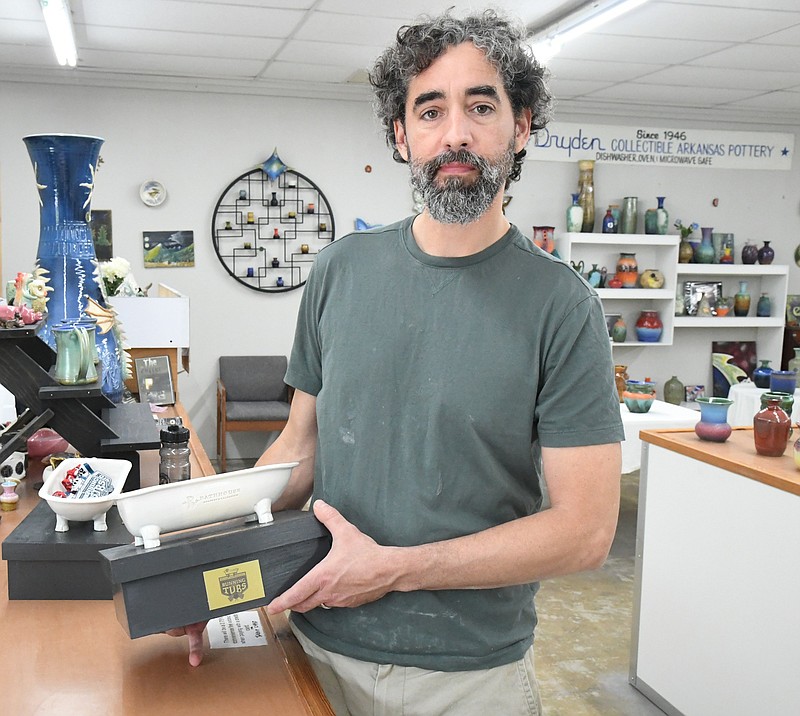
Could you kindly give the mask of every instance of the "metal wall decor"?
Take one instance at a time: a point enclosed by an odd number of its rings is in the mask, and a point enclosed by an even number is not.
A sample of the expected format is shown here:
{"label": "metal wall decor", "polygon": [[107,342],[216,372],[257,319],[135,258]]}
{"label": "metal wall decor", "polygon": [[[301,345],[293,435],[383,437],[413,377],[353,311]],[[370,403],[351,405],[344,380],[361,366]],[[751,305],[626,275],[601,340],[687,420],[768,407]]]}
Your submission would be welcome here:
{"label": "metal wall decor", "polygon": [[221,194],[214,209],[211,226],[214,249],[225,270],[236,280],[251,289],[267,293],[286,292],[304,285],[317,252],[335,239],[335,225],[332,210],[322,190],[310,179],[297,171],[285,168],[273,179],[267,174],[266,163],[262,166],[244,173],[229,184]]}

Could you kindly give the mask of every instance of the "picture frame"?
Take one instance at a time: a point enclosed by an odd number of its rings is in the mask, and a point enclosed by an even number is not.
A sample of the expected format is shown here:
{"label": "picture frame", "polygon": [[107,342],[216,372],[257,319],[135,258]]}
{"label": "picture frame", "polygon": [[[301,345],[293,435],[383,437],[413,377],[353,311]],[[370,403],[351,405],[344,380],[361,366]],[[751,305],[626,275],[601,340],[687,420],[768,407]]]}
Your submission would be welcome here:
{"label": "picture frame", "polygon": [[146,402],[157,405],[171,405],[175,403],[174,389],[168,356],[154,356],[135,359],[135,363],[140,402]]}
{"label": "picture frame", "polygon": [[718,301],[723,295],[723,291],[722,282],[696,281],[684,281],[684,302],[686,314],[690,316],[697,316],[699,306],[704,294],[708,300],[711,308],[715,309]]}
{"label": "picture frame", "polygon": [[685,388],[685,396],[686,402],[696,402],[698,398],[705,397],[705,385],[686,385]]}

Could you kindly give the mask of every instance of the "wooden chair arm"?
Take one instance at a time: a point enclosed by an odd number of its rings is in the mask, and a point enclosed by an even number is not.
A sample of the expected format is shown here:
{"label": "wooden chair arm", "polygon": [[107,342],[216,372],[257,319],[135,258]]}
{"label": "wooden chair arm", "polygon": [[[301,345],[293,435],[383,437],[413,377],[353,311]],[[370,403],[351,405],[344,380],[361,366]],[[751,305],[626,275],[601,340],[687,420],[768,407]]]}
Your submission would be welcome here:
{"label": "wooden chair arm", "polygon": [[225,386],[222,380],[218,378],[217,381],[217,404],[218,408],[222,407],[223,408],[226,406],[227,394]]}

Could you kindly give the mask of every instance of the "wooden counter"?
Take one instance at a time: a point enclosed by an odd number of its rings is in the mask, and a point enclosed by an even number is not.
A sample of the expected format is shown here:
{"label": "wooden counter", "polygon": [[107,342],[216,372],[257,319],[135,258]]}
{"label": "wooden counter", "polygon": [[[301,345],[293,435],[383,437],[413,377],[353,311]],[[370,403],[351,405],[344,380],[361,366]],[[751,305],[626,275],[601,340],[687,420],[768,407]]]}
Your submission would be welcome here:
{"label": "wooden counter", "polygon": [[[6,561],[0,561],[0,661],[6,669],[7,679],[0,695],[0,713],[22,716],[37,714],[133,715],[138,714],[171,715],[213,713],[271,713],[283,715],[332,716],[332,712],[298,643],[290,633],[285,615],[270,618],[259,609],[268,642],[267,646],[207,650],[201,667],[189,667],[186,639],[157,635],[131,640],[117,621],[112,601],[8,601]],[[0,541],[4,540],[39,501],[33,483],[41,481],[41,465],[29,465],[29,473],[18,489],[21,498],[17,511],[2,512]],[[198,440],[192,443],[193,476],[215,473]],[[186,413],[179,404],[173,409],[195,435]]]}

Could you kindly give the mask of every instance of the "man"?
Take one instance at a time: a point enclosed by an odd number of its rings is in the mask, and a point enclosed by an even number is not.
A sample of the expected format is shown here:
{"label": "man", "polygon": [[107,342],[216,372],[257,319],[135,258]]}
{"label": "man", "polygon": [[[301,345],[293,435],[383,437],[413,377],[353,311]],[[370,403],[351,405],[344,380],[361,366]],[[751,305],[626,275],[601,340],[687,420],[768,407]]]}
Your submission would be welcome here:
{"label": "man", "polygon": [[[518,176],[531,128],[545,123],[550,103],[541,68],[525,51],[521,30],[489,12],[460,20],[447,15],[402,30],[371,73],[381,116],[396,157],[410,164],[412,183],[425,200],[425,211],[398,224],[344,237],[321,251],[305,289],[286,382],[296,388],[289,424],[258,463],[300,461],[276,508],[300,508],[313,492],[315,513],[334,536],[328,557],[267,607],[271,614],[291,608],[293,626],[337,714],[539,714],[540,706],[532,662],[533,598],[539,579],[601,566],[612,542],[618,510],[621,426],[606,329],[599,298],[569,267],[541,251],[506,221],[502,209],[504,185]],[[202,645],[198,628],[190,629],[190,663],[199,663]],[[538,448],[551,506],[541,512]]]}

